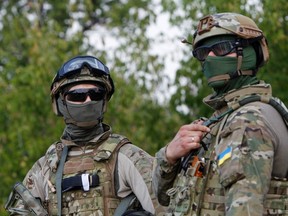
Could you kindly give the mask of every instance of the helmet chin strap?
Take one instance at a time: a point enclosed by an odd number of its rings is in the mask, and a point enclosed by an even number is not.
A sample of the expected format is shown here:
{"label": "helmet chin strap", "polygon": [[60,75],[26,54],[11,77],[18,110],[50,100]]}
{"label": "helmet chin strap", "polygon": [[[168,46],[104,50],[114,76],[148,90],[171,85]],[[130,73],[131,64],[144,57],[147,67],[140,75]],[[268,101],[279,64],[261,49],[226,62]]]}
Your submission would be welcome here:
{"label": "helmet chin strap", "polygon": [[241,44],[240,40],[238,39],[236,39],[236,46],[237,62],[237,69],[235,73],[238,73],[236,72],[240,71],[242,65],[243,57],[243,47],[238,45],[237,47],[237,44]]}
{"label": "helmet chin strap", "polygon": [[217,81],[227,81],[234,78],[244,75],[255,75],[256,71],[254,70],[249,70],[241,71],[243,70],[239,70],[237,71],[236,71],[231,74],[226,74],[215,76],[212,77],[208,79],[208,83],[214,82]]}

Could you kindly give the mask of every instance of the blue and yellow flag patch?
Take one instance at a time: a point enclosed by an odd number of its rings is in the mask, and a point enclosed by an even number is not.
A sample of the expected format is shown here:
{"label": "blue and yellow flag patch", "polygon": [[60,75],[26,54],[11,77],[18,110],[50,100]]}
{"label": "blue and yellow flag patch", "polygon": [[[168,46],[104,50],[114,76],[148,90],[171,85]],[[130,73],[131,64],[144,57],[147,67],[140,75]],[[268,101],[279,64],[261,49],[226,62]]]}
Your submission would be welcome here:
{"label": "blue and yellow flag patch", "polygon": [[225,162],[225,161],[231,157],[232,153],[232,147],[227,147],[225,150],[218,155],[218,166],[219,166]]}

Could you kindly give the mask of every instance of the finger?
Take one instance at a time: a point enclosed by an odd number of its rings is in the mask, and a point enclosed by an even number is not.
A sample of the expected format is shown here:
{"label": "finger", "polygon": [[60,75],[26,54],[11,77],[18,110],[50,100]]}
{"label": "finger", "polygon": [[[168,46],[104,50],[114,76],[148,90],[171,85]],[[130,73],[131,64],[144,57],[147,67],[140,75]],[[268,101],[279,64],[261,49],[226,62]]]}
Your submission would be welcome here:
{"label": "finger", "polygon": [[199,140],[198,142],[194,136],[194,140],[193,141],[193,136],[190,140],[190,142],[188,142],[186,148],[189,149],[190,152],[192,149],[196,149],[202,146],[201,145],[199,142]]}
{"label": "finger", "polygon": [[178,151],[181,152],[182,155],[185,155],[193,149],[196,149],[202,146],[200,145],[199,141],[199,138],[197,137],[187,137],[178,145],[174,145],[174,143],[168,146],[172,148],[168,149],[171,151],[173,147],[173,151],[174,153]]}
{"label": "finger", "polygon": [[210,128],[206,126],[199,124],[193,124],[193,123],[189,125],[187,129],[191,131],[199,131],[206,132],[210,132]]}
{"label": "finger", "polygon": [[191,142],[194,143],[195,141],[195,136],[192,136],[191,138]]}

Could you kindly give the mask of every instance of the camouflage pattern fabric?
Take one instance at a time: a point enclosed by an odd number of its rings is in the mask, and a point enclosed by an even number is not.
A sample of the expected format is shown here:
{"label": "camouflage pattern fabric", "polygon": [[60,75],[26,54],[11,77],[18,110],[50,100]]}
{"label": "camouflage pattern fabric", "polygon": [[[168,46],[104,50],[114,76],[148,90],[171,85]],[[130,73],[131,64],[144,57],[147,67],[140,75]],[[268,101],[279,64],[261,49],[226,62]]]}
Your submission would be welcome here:
{"label": "camouflage pattern fabric", "polygon": [[[62,199],[63,215],[112,215],[121,199],[117,191],[117,182],[114,177],[113,172],[117,154],[109,153],[110,149],[112,151],[116,148],[109,149],[109,147],[102,148],[98,142],[103,142],[103,138],[108,136],[104,135],[92,140],[91,144],[85,146],[85,154],[80,156],[78,153],[82,151],[71,143],[64,143],[69,146],[72,151],[69,151],[66,165],[64,165],[64,177],[70,177],[78,173],[84,172],[93,173],[97,172],[100,177],[100,187],[91,188],[88,192],[81,190],[70,191],[62,193]],[[50,211],[49,215],[57,215],[57,199],[55,195],[55,175],[60,158],[63,142],[56,142],[47,151],[46,155],[40,158],[29,171],[23,181],[23,183],[29,190],[33,196],[39,198],[43,206]],[[136,190],[146,190],[150,193],[151,197],[148,195],[146,199],[151,199],[154,205],[156,211],[155,215],[164,215],[164,208],[158,203],[157,199],[152,190],[151,180],[153,161],[153,157],[141,149],[134,145],[130,144],[126,144],[119,149],[119,153],[125,156],[136,169],[143,178],[143,183],[147,188],[141,186]],[[22,209],[28,209],[20,199],[14,207],[18,208],[20,214]],[[110,156],[114,158],[108,163],[104,162],[98,164],[99,158],[105,158],[109,160]],[[112,143],[117,144],[120,138],[116,137]],[[130,191],[122,191],[120,196],[124,196]],[[96,160],[90,160],[93,155]],[[110,131],[106,131],[109,137]],[[141,178],[136,181],[141,181]],[[77,158],[80,160],[75,160]]]}
{"label": "camouflage pattern fabric", "polygon": [[[100,185],[94,188],[90,188],[89,191],[78,190],[70,190],[62,194],[62,215],[79,215],[88,216],[93,215],[97,216],[104,215],[114,215],[114,212],[121,200],[116,194],[114,184],[114,173],[117,154],[117,148],[124,144],[129,143],[128,139],[125,143],[124,138],[118,135],[113,134],[112,137],[107,140],[96,148],[82,150],[82,148],[75,146],[70,148],[69,152],[70,154],[65,162],[63,174],[63,179],[79,175],[79,173],[83,173],[92,175],[97,174],[99,177],[99,181]],[[51,215],[57,215],[57,194],[49,190],[49,197],[48,210]],[[49,180],[55,185],[55,175],[52,175],[52,179]]]}
{"label": "camouflage pattern fabric", "polygon": [[[155,180],[156,190],[160,203],[167,204],[167,199],[170,200],[168,215],[227,215],[231,216],[246,215],[258,216],[263,215],[288,215],[287,208],[288,188],[288,183],[286,177],[288,169],[286,165],[288,161],[287,157],[288,149],[287,141],[288,137],[287,129],[279,113],[272,106],[259,102],[252,102],[237,109],[212,128],[211,133],[211,144],[208,151],[203,155],[206,162],[205,174],[202,178],[193,176],[193,169],[190,167],[187,172],[173,173],[168,172],[176,169],[165,167],[164,149],[161,149],[156,155],[158,162],[155,171]],[[243,90],[231,92],[219,100],[210,100],[206,98],[206,102],[217,110],[215,115],[225,111],[225,107],[218,104],[226,104],[233,105],[237,104],[237,100],[247,97],[253,93],[255,93],[255,89],[247,87]],[[255,86],[257,94],[267,97],[271,96],[271,89],[269,85],[264,84],[260,84]],[[286,153],[282,155],[281,151]]]}
{"label": "camouflage pattern fabric", "polygon": [[151,200],[152,200],[154,208],[155,208],[155,215],[158,216],[164,216],[167,208],[159,203],[157,198],[153,190],[152,181],[152,173],[153,167],[154,157],[152,157],[144,151],[139,149],[138,151],[135,151],[135,146],[133,151],[133,148],[129,147],[131,145],[129,145],[124,145],[121,149],[121,151],[125,152],[125,156],[126,154],[134,164],[137,169],[141,174],[141,175],[145,182],[149,191]]}

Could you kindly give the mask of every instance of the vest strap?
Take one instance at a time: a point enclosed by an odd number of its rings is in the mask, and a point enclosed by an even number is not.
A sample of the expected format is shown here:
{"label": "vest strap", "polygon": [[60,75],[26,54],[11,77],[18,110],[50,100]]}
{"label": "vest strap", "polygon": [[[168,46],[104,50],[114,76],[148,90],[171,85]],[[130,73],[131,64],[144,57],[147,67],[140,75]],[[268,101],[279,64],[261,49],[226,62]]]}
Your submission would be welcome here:
{"label": "vest strap", "polygon": [[63,172],[64,164],[65,163],[68,151],[68,148],[65,144],[62,151],[61,157],[58,168],[56,174],[56,189],[58,204],[58,215],[61,216],[62,204],[62,176]]}

